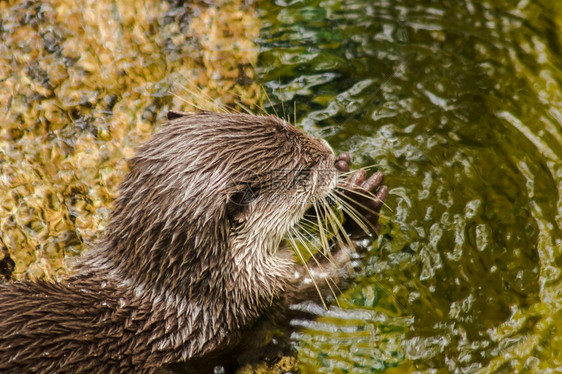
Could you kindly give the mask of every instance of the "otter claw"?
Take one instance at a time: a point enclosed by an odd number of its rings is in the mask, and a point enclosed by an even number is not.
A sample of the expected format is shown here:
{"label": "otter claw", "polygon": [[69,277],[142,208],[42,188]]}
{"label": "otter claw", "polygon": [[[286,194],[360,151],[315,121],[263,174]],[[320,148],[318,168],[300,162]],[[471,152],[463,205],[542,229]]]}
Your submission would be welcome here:
{"label": "otter claw", "polygon": [[348,163],[343,160],[337,160],[335,164],[336,169],[341,172],[347,172],[350,170],[349,163]]}
{"label": "otter claw", "polygon": [[350,169],[351,156],[347,153],[342,153],[336,158],[335,165],[336,169],[341,172],[348,172]]}
{"label": "otter claw", "polygon": [[382,183],[384,179],[384,175],[379,171],[379,172],[374,173],[369,179],[361,184],[361,187],[366,190],[370,192],[376,191],[380,186]]}
{"label": "otter claw", "polygon": [[388,195],[388,190],[389,192],[388,186],[384,185],[380,187],[380,188],[377,192],[375,201],[373,199],[374,204],[373,205],[373,209],[377,211],[381,208],[384,201]]}
{"label": "otter claw", "polygon": [[342,161],[348,164],[352,163],[351,162],[351,156],[346,152],[342,153],[336,158],[336,161]]}
{"label": "otter claw", "polygon": [[362,169],[359,169],[354,172],[351,176],[348,181],[349,187],[356,190],[360,188],[362,183],[364,182],[366,175],[366,171]]}

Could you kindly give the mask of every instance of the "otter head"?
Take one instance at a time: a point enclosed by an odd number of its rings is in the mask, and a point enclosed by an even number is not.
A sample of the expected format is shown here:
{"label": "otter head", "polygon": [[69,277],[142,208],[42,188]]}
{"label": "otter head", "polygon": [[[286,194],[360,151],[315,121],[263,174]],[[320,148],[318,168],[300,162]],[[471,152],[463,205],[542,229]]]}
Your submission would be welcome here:
{"label": "otter head", "polygon": [[[280,118],[237,114],[200,113],[175,115],[153,138],[142,146],[130,163],[130,172],[122,185],[106,235],[100,248],[104,255],[96,255],[98,267],[105,268],[117,277],[139,289],[148,288],[158,294],[169,292],[192,300],[202,294],[218,294],[261,284],[268,290],[262,295],[255,295],[249,298],[270,297],[278,291],[271,289],[275,273],[282,265],[274,254],[283,236],[303,215],[312,202],[336,186],[336,172],[333,152],[324,140],[309,137]],[[265,275],[255,280],[255,273]]]}

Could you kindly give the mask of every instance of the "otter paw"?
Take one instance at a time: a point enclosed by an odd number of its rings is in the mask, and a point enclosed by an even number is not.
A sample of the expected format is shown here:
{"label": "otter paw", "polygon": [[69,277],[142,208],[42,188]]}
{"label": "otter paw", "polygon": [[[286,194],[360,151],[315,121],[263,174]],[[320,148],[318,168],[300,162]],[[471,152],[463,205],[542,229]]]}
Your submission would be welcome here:
{"label": "otter paw", "polygon": [[[380,231],[379,216],[382,205],[388,194],[388,187],[383,184],[384,176],[380,171],[376,172],[367,178],[367,171],[360,169],[352,173],[349,179],[338,186],[342,192],[344,202],[347,212],[345,216],[345,222],[344,227],[352,239],[360,239],[368,236],[369,234],[378,235]],[[336,160],[336,167],[339,171],[344,172],[349,169],[351,159],[348,153],[342,153]],[[356,221],[355,216],[361,217],[361,223]]]}

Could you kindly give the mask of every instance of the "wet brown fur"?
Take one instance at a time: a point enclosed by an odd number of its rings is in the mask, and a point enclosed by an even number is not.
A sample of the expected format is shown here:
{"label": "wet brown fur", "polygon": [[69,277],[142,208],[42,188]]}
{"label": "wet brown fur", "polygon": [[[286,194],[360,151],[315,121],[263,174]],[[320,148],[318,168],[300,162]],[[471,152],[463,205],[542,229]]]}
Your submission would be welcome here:
{"label": "wet brown fur", "polygon": [[[84,256],[69,278],[59,283],[24,281],[0,285],[0,372],[70,373],[81,372],[119,373],[151,373],[166,364],[203,357],[235,343],[252,324],[277,304],[291,288],[288,281],[296,269],[290,251],[278,248],[285,233],[303,214],[312,201],[335,186],[334,155],[323,141],[309,137],[279,118],[202,112],[196,114],[172,113],[170,121],[148,142],[142,146],[130,163],[130,172],[122,184],[108,228],[99,244]],[[328,170],[329,178],[313,177],[308,170]]]}

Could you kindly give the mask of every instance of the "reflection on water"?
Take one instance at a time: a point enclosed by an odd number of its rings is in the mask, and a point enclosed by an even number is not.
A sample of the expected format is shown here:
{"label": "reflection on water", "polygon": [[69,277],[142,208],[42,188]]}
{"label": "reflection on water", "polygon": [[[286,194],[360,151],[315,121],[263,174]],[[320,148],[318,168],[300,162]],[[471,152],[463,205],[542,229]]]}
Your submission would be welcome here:
{"label": "reflection on water", "polygon": [[365,271],[341,298],[341,306],[318,312],[316,320],[295,322],[307,327],[295,336],[302,372],[363,372],[441,368],[451,372],[537,372],[562,366],[562,289],[560,281],[562,238],[562,198],[562,135],[561,54],[562,6],[545,1],[393,1],[333,0],[304,2],[278,0],[275,5],[260,1],[263,17],[261,70],[270,94],[276,110],[292,118],[294,101],[298,119],[308,131],[325,136],[338,151],[349,150],[358,165],[376,164],[386,175],[390,190],[385,233],[361,260]]}

